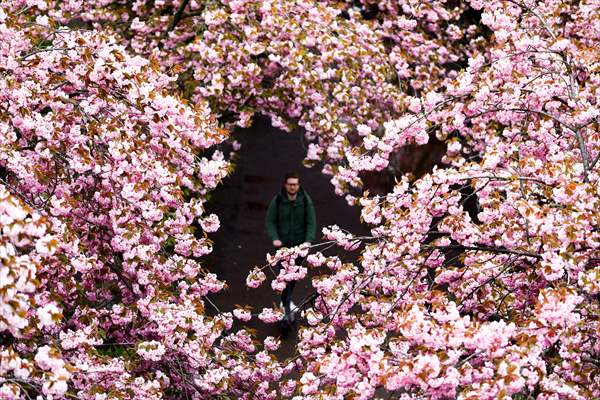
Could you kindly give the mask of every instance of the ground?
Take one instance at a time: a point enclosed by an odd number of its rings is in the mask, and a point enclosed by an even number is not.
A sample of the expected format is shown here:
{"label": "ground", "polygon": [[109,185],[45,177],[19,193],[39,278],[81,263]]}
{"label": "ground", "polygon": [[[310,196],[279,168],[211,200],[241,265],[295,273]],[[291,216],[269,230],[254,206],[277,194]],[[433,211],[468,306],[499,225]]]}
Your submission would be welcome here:
{"label": "ground", "polygon": [[[221,229],[209,237],[215,241],[213,254],[206,260],[207,267],[228,283],[228,289],[209,298],[220,311],[230,311],[238,305],[251,305],[257,314],[264,307],[271,307],[279,302],[279,296],[269,287],[273,274],[267,273],[267,283],[257,289],[250,289],[245,284],[247,274],[255,265],[266,265],[266,253],[274,251],[265,230],[264,219],[267,207],[275,193],[281,189],[284,174],[289,171],[297,171],[301,177],[301,183],[313,199],[317,215],[317,238],[321,237],[321,227],[335,224],[352,232],[365,233],[367,229],[360,224],[358,208],[348,206],[343,198],[336,196],[328,177],[322,174],[318,167],[308,169],[302,165],[306,144],[300,131],[288,133],[272,127],[268,119],[259,118],[251,128],[237,131],[233,134],[242,144],[235,172],[223,182],[210,201],[208,210],[220,216]],[[282,335],[281,326],[264,324],[255,317],[246,327],[255,329],[259,340],[269,335],[278,337]],[[314,292],[308,277],[297,284],[294,293],[294,301],[297,305]],[[302,321],[300,321],[283,341],[279,356],[283,358],[293,355],[296,332]]]}

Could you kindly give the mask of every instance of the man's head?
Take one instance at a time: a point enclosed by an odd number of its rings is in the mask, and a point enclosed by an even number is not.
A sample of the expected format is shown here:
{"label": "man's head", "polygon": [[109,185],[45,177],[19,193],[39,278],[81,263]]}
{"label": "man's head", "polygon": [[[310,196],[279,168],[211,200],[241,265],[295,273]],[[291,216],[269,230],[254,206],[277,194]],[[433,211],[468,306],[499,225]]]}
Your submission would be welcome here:
{"label": "man's head", "polygon": [[300,186],[300,179],[298,174],[293,172],[290,172],[285,175],[284,182],[284,186],[286,191],[288,195],[293,196],[297,194],[299,190]]}

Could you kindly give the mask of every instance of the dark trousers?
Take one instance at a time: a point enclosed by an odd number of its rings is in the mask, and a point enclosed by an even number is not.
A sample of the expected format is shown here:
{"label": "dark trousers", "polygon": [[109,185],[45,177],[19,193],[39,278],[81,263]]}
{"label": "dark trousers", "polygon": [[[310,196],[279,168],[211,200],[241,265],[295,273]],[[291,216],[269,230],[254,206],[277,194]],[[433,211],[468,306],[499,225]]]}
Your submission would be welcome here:
{"label": "dark trousers", "polygon": [[284,307],[284,311],[286,315],[290,315],[290,310],[293,290],[296,284],[296,281],[290,281],[292,282],[288,282],[284,290],[282,291],[281,300]]}
{"label": "dark trousers", "polygon": [[[296,281],[291,281],[287,283],[285,288],[282,292],[281,297],[281,301],[283,305],[285,314],[288,315],[290,314],[291,303],[292,299],[292,295],[294,288],[296,285]],[[295,259],[295,265],[301,265],[304,260],[304,257],[300,257]]]}

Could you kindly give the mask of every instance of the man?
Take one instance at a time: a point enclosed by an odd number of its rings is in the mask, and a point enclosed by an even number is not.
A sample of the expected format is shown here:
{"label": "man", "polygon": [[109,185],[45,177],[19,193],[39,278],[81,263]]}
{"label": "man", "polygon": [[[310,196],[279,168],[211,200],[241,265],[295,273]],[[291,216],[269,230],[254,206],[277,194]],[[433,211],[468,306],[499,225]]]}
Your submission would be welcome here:
{"label": "man", "polygon": [[[286,173],[284,180],[284,187],[272,200],[268,208],[266,216],[266,226],[267,232],[275,248],[297,246],[304,243],[311,243],[315,240],[316,230],[316,216],[313,202],[307,193],[300,185],[300,179],[297,173]],[[289,282],[283,291],[281,300],[285,315],[286,321],[293,321],[295,308],[291,300],[296,281]],[[296,258],[296,264],[300,264],[302,260]]]}

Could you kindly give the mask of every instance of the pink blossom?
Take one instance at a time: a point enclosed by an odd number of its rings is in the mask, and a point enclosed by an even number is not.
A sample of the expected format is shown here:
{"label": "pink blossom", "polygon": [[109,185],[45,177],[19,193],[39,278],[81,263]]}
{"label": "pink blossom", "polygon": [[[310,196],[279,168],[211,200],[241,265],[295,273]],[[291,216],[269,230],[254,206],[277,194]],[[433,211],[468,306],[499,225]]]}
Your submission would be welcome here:
{"label": "pink blossom", "polygon": [[266,323],[275,323],[281,320],[283,316],[282,312],[272,308],[264,308],[258,316],[258,318],[262,321]]}
{"label": "pink blossom", "polygon": [[39,320],[39,326],[43,328],[46,327],[50,327],[55,325],[58,319],[62,318],[62,313],[55,303],[49,303],[44,306],[36,310],[36,313]]}
{"label": "pink blossom", "polygon": [[266,275],[257,267],[255,267],[249,274],[246,280],[246,285],[251,288],[256,288],[262,284],[266,278]]}
{"label": "pink blossom", "polygon": [[233,311],[233,315],[238,319],[242,321],[249,321],[251,318],[251,312],[243,309],[236,309],[234,310]]}

